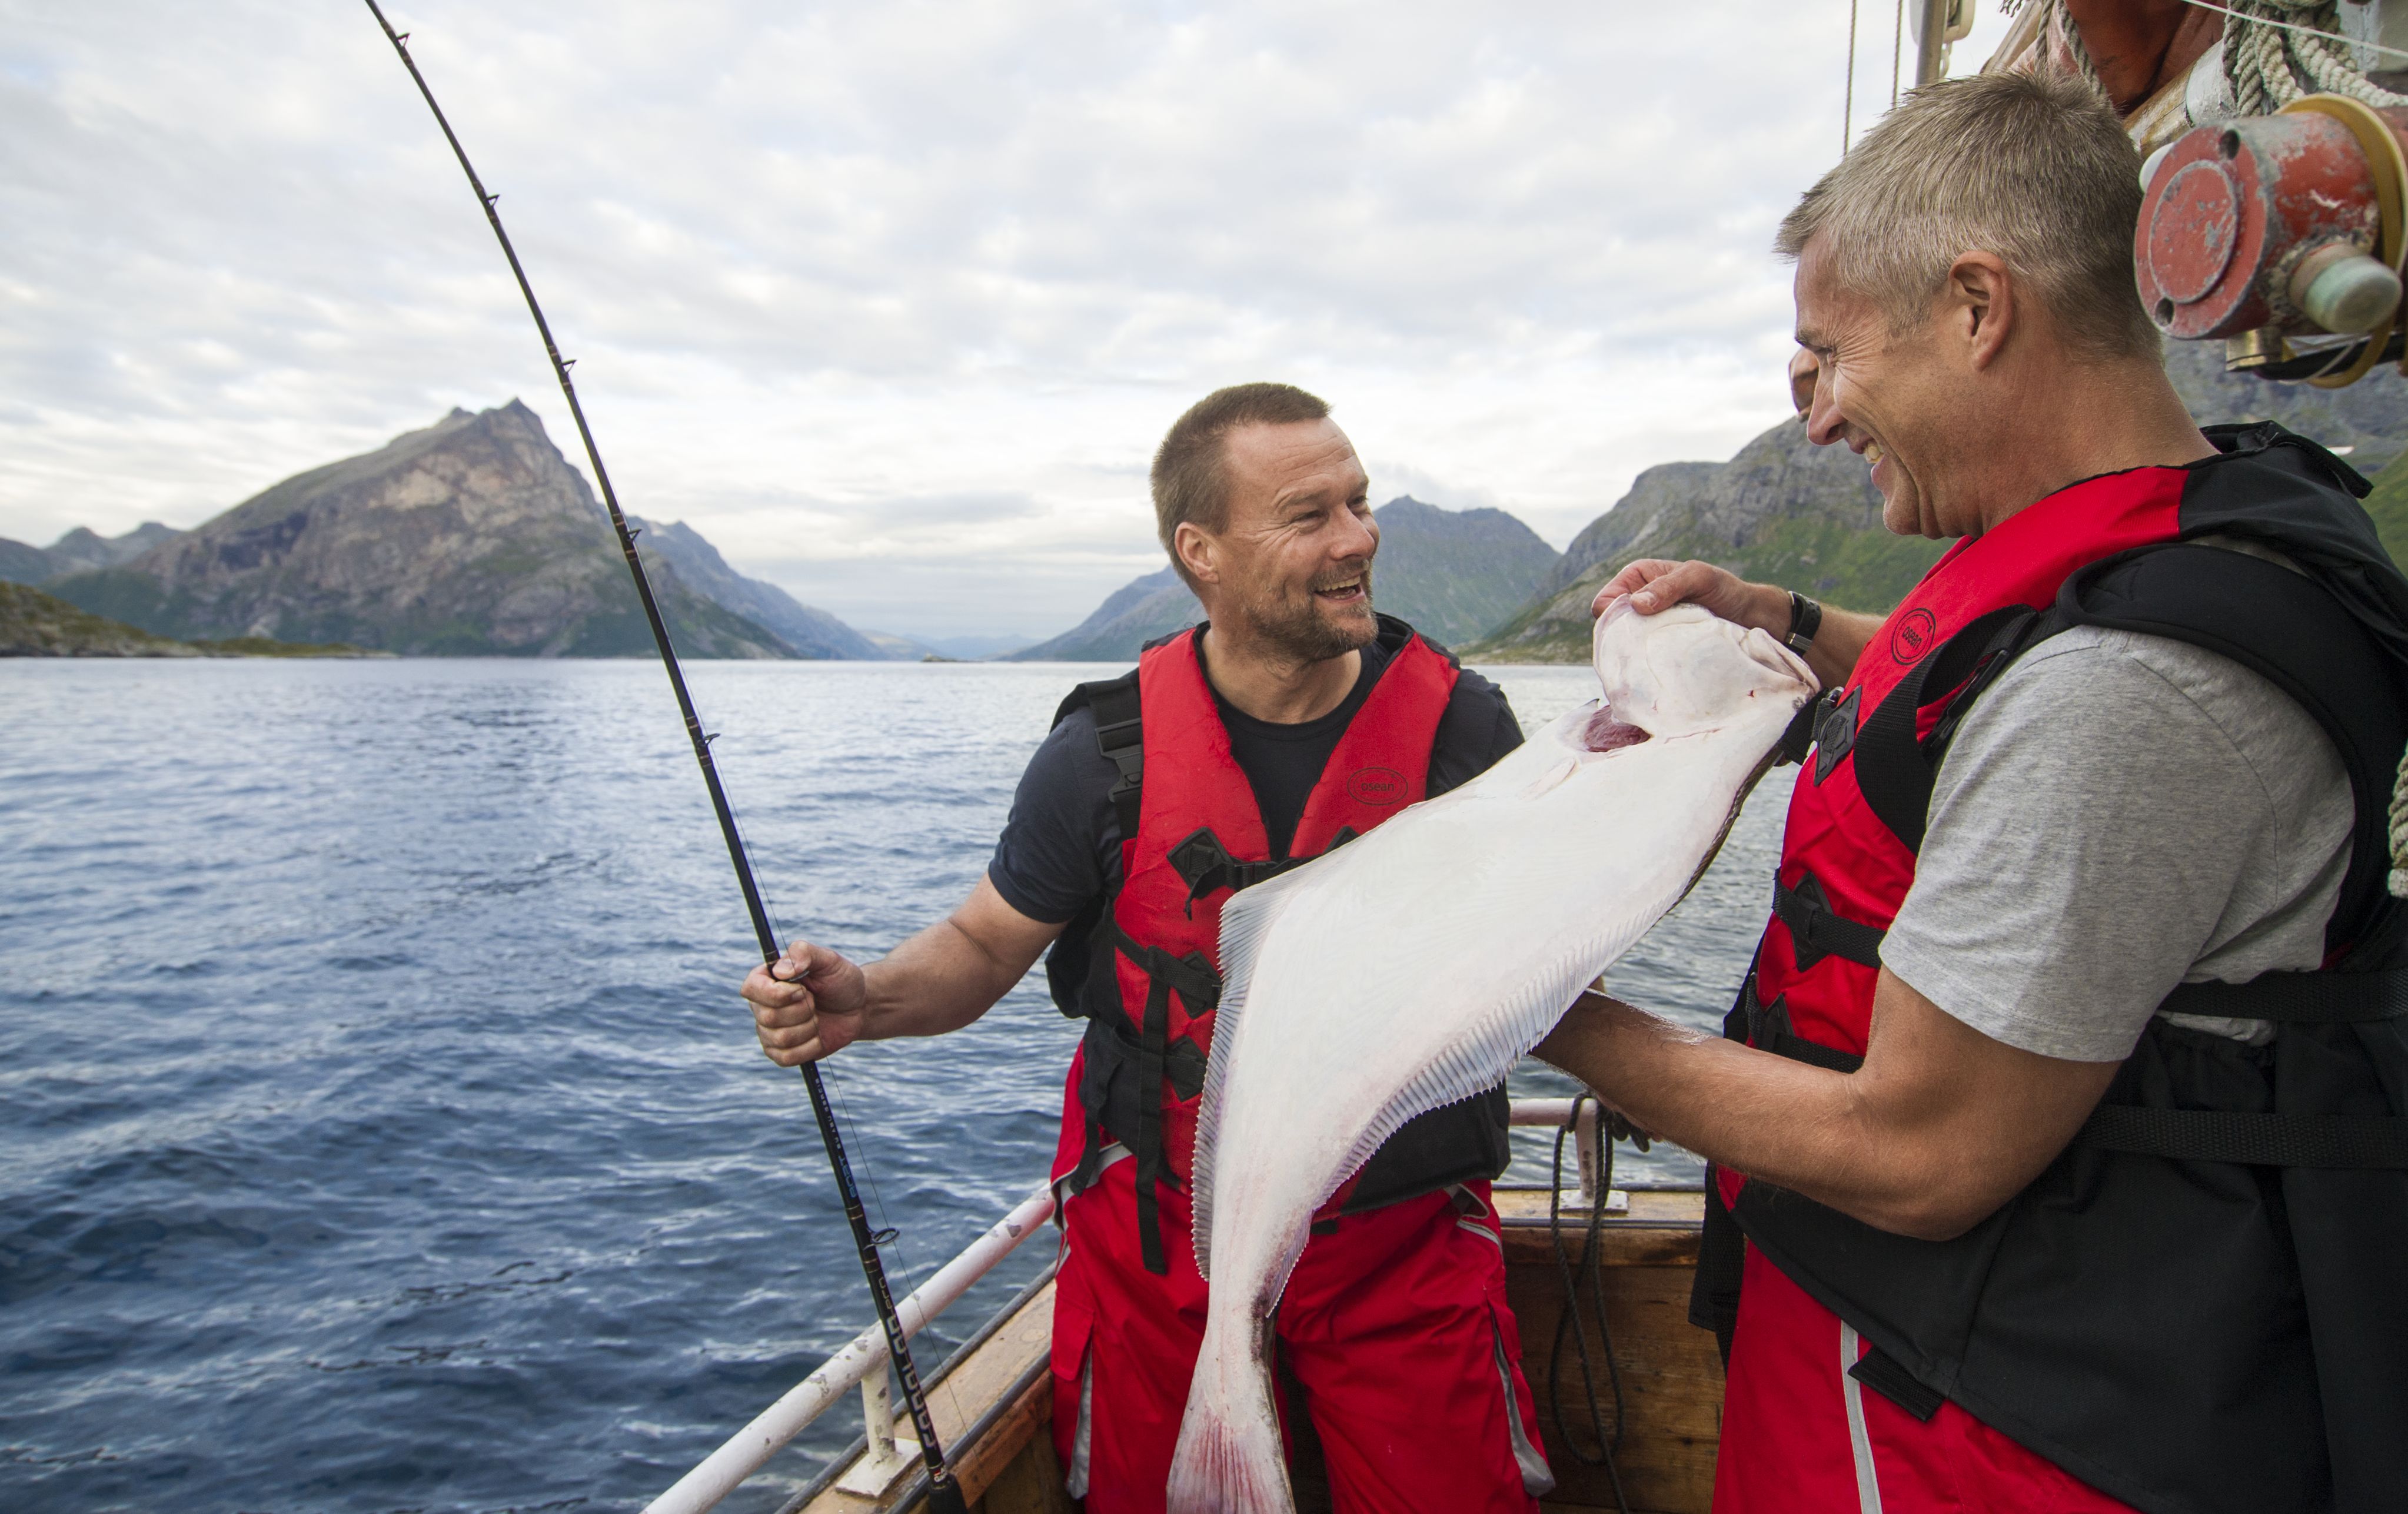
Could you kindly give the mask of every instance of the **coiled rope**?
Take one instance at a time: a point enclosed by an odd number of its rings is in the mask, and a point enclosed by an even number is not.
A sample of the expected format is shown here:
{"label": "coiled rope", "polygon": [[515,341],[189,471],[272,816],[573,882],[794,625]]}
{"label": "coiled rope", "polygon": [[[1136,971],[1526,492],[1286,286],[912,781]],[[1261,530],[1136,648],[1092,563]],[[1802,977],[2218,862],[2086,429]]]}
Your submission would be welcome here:
{"label": "coiled rope", "polygon": [[[2184,0],[2186,4],[2225,17],[2221,64],[2237,116],[2269,115],[2304,95],[2318,93],[2341,94],[2376,107],[2408,106],[2408,96],[2373,84],[2357,68],[2350,50],[2368,46],[2408,65],[2408,55],[2372,43],[2356,42],[2339,32],[2338,0]],[[2064,0],[2050,0],[2055,32],[2066,38],[2078,72],[2096,88],[2100,82],[2094,64]],[[2027,0],[2001,0],[2001,10],[2012,18],[2023,9]]]}
{"label": "coiled rope", "polygon": [[2388,813],[2388,837],[2392,868],[2387,880],[2388,892],[2395,897],[2408,899],[2408,756],[2403,756]]}
{"label": "coiled rope", "polygon": [[2223,69],[2237,111],[2243,115],[2270,114],[2308,94],[2340,94],[2375,107],[2408,106],[2408,96],[2372,84],[2358,69],[2348,52],[2352,44],[2338,34],[2338,7],[2334,0],[2231,0],[2231,4],[2203,7],[2225,14]]}

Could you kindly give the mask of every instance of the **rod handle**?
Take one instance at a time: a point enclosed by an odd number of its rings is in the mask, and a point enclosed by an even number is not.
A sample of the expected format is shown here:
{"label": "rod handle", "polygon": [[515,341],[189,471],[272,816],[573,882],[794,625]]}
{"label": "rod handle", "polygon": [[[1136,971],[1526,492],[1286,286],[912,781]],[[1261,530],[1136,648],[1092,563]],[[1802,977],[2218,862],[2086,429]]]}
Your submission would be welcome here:
{"label": "rod handle", "polygon": [[960,1486],[956,1478],[948,1472],[931,1482],[926,1504],[928,1514],[968,1514],[968,1507]]}

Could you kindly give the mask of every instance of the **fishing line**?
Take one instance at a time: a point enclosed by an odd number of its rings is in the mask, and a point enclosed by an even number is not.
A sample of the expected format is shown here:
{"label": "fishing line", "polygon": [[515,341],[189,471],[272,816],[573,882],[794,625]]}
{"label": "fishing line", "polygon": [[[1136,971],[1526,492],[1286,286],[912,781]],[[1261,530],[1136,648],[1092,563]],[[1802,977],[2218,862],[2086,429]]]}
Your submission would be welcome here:
{"label": "fishing line", "polygon": [[[903,1279],[906,1298],[934,1273],[918,1262],[903,1232],[890,1222],[872,1164],[865,1160],[858,1167],[867,1186],[869,1206],[877,1215],[877,1228],[872,1236],[891,1250],[896,1261],[892,1270]],[[945,1397],[960,1423],[969,1422],[957,1390],[950,1375],[935,1382],[931,1391]],[[829,1077],[825,1083],[843,1122],[858,1128],[839,1079]],[[924,1320],[924,1330],[933,1328],[933,1320]]]}
{"label": "fishing line", "polygon": [[[893,1263],[888,1269],[891,1279],[900,1279],[900,1295],[907,1299],[930,1274],[917,1260],[903,1233],[890,1219],[875,1175],[876,1162],[865,1151],[854,1158],[854,1169],[867,1186],[867,1208],[876,1216],[871,1239],[893,1255]],[[860,1128],[843,1090],[843,1079],[824,1069],[822,1075],[840,1125]],[[963,1420],[961,1400],[950,1379],[940,1379],[933,1390],[944,1395],[958,1420]],[[765,906],[774,938],[781,941],[791,939],[786,927],[765,900]],[[751,848],[748,839],[744,843],[748,856]]]}
{"label": "fishing line", "polygon": [[[574,360],[562,358],[538,302],[494,206],[499,195],[488,193],[407,46],[407,35],[395,31],[376,0],[365,1],[423,98],[476,195],[528,308],[575,424],[684,724],[766,963],[775,963],[782,954],[758,889],[744,844],[710,749],[717,734],[704,732],[649,578],[573,385],[569,369]],[[895,1303],[831,1103],[816,1063],[806,1063],[801,1074],[898,1381],[917,1434],[928,1480],[928,1503],[933,1514],[967,1514],[966,1500],[941,1449]]]}
{"label": "fishing line", "polygon": [[[894,1257],[888,1272],[901,1282],[900,1296],[907,1298],[933,1273],[920,1262],[900,1228],[892,1223],[875,1175],[875,1163],[865,1151],[855,1158],[854,1167],[867,1188],[867,1206],[876,1216],[871,1238]],[[845,1096],[841,1078],[824,1069],[821,1075],[831,1098],[840,1125],[860,1129]],[[959,1422],[968,1423],[957,1388],[948,1377],[934,1384],[934,1391],[944,1395]],[[792,939],[778,912],[764,900],[764,907],[776,941]],[[742,842],[748,857],[752,846],[747,837]],[[924,1330],[934,1322],[924,1319]],[[741,820],[736,822],[741,839]]]}
{"label": "fishing line", "polygon": [[[1594,1095],[1584,1091],[1573,1099],[1570,1117],[1555,1133],[1549,1207],[1550,1236],[1562,1284],[1563,1301],[1549,1358],[1549,1400],[1558,1445],[1579,1464],[1605,1467],[1621,1514],[1631,1514],[1615,1455],[1623,1441],[1627,1406],[1603,1300],[1601,1240],[1606,1205],[1612,1191],[1612,1138],[1606,1133],[1609,1113]],[[1593,1132],[1592,1168],[1596,1177],[1582,1255],[1590,1277],[1592,1305],[1615,1406],[1612,1432],[1606,1431],[1581,1317],[1579,1291],[1564,1243],[1561,1206],[1565,1141],[1577,1134],[1583,1104],[1597,1103],[1599,1114]],[[1568,1336],[1574,1345],[1598,1449],[1595,1456],[1584,1451],[1572,1441],[1563,1412],[1561,1359]]]}

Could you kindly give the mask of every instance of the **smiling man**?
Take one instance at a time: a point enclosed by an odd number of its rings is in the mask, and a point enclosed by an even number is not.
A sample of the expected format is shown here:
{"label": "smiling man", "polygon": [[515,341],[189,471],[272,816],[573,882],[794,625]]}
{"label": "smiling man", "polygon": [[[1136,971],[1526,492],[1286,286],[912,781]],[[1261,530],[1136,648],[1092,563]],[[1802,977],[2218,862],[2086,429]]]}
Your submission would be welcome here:
{"label": "smiling man", "polygon": [[[1069,1490],[1092,1514],[1159,1511],[1206,1315],[1207,1291],[1194,1262],[1187,1179],[1218,988],[1218,921],[1227,899],[1482,772],[1521,741],[1502,692],[1370,602],[1378,538],[1363,467],[1322,400],[1288,385],[1253,382],[1211,394],[1170,427],[1151,470],[1159,537],[1210,619],[1147,649],[1131,674],[1073,690],[1026,771],[987,873],[958,911],[865,968],[806,942],[744,980],[765,1051],[782,1066],[817,1059],[859,1039],[939,1034],[970,1023],[1000,999],[1044,952],[1054,1002],[1088,1026],[1068,1078],[1054,1177],[1068,1237],[1055,1299],[1054,1430]],[[1317,1434],[1340,1509],[1526,1512],[1553,1483],[1537,1444],[1488,1185],[1509,1161],[1503,1089],[1409,1122],[1321,1214],[1276,1315],[1281,1360]]]}
{"label": "smiling man", "polygon": [[1865,456],[1890,530],[1956,542],[1886,619],[1841,613],[1703,563],[1634,562],[1600,593],[1651,613],[1684,600],[1791,640],[1828,684],[1791,802],[1770,920],[1722,1040],[1703,1038],[1613,999],[1586,995],[1540,1049],[1642,1125],[1710,1159],[1708,1240],[1693,1315],[1723,1335],[1728,1365],[1716,1510],[2211,1514],[2396,1507],[2407,1484],[2408,1162],[2407,910],[2387,893],[2385,811],[2408,730],[2408,588],[2358,502],[2366,482],[2323,450],[2273,425],[2196,427],[2168,382],[2131,271],[2139,163],[2113,111],[2078,82],[1995,74],[1934,84],[1889,114],[1787,216],[1777,247],[1796,261],[1797,338],[1811,358],[1808,434]]}

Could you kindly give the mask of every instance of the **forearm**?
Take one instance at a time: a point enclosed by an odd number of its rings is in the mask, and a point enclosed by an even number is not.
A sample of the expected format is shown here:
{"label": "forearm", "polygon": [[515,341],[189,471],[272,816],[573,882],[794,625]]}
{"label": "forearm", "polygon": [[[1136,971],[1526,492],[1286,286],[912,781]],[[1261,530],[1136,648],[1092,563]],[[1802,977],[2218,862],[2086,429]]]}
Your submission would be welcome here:
{"label": "forearm", "polygon": [[[1844,683],[1883,620],[1879,616],[1826,606],[1812,645],[1803,656],[1824,687],[1835,687]],[[1793,617],[1788,590],[1773,584],[1751,584],[1750,608],[1742,620],[1786,642]]]}
{"label": "forearm", "polygon": [[1870,1107],[1851,1077],[1689,1030],[1603,996],[1584,995],[1535,1054],[1584,1081],[1637,1125],[1725,1166],[1804,1195],[1877,1227],[1912,1234],[1936,1234],[1955,1224],[1955,1205],[1946,1204],[1931,1165],[1935,1133],[1928,1122]]}
{"label": "forearm", "polygon": [[1857,661],[1884,621],[1882,616],[1825,606],[1823,619],[1807,660],[1826,687],[1835,687],[1846,682]]}
{"label": "forearm", "polygon": [[964,1027],[978,1019],[1018,982],[1029,964],[1006,961],[986,948],[953,916],[930,926],[900,944],[887,958],[863,967],[867,996],[860,1031],[861,1040],[940,1035]]}

